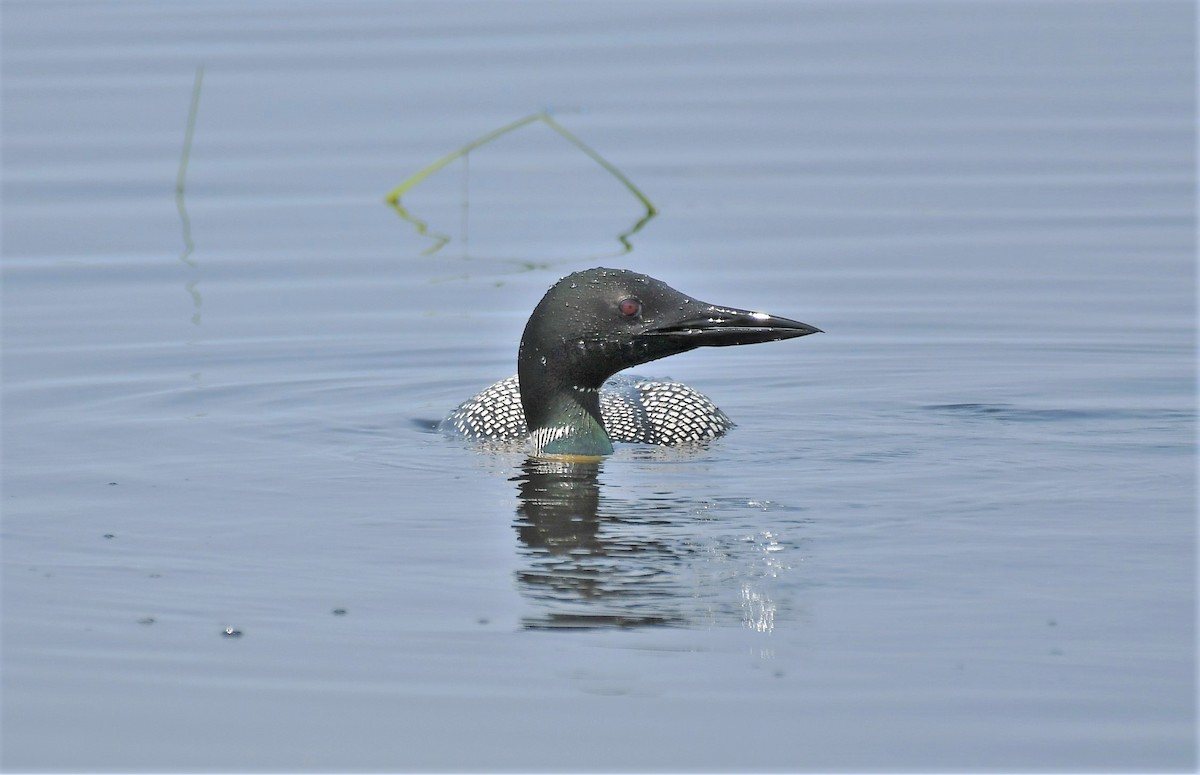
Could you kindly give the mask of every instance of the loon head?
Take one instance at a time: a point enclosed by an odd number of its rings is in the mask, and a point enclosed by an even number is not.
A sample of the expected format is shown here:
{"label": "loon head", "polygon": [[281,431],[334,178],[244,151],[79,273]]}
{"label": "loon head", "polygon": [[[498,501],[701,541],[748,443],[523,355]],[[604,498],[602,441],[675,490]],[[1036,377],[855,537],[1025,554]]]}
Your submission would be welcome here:
{"label": "loon head", "polygon": [[749,344],[793,338],[819,332],[816,327],[777,316],[698,301],[654,278],[627,270],[596,268],[567,275],[552,287],[533,311],[522,337],[517,365],[522,405],[536,452],[571,455],[605,455],[614,451],[601,419],[598,391],[605,380],[620,370],[700,347]]}

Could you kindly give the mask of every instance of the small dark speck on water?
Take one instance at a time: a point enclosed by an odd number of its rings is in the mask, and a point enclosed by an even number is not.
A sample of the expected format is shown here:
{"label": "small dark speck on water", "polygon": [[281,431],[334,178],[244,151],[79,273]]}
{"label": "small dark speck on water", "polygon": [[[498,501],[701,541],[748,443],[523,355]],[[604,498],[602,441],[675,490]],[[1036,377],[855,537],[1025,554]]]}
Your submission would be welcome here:
{"label": "small dark speck on water", "polygon": [[138,623],[144,625],[150,625],[155,623],[156,619],[153,617],[145,617],[138,620]]}
{"label": "small dark speck on water", "polygon": [[342,616],[346,615],[347,611],[345,608],[336,608],[331,612],[336,616]]}
{"label": "small dark speck on water", "polygon": [[111,481],[107,483],[110,486],[117,486],[118,483],[114,481]]}
{"label": "small dark speck on water", "polygon": [[108,539],[113,539],[115,536],[115,534],[107,533],[103,535],[103,538]]}
{"label": "small dark speck on water", "polygon": [[233,627],[225,627],[222,632],[222,636],[226,638],[240,638],[243,634],[241,630]]}
{"label": "small dark speck on water", "polygon": [[485,626],[490,624],[490,620],[486,617],[482,617],[477,620],[478,625]]}

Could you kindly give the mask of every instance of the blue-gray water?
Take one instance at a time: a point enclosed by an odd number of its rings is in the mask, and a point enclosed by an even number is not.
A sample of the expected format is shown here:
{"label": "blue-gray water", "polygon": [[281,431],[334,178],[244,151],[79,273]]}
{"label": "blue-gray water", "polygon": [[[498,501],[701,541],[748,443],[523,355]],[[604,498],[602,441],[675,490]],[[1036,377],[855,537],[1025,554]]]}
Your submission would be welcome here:
{"label": "blue-gray water", "polygon": [[[967,770],[1190,769],[1197,766],[1195,684],[1195,12],[1192,3],[817,2],[797,3],[97,3],[3,3],[3,767],[12,770]],[[638,370],[685,380],[714,398],[739,426],[708,449],[667,452],[624,446],[596,472],[541,467],[514,453],[486,453],[422,429],[514,366],[526,314],[559,275],[595,264],[634,267],[699,298],[796,317],[828,332],[795,341],[686,354]],[[441,249],[382,202],[408,176],[493,129],[543,109],[612,164],[659,208],[622,256],[619,238],[646,214],[629,189],[543,123],[532,123],[449,165],[404,195],[409,214],[450,239]],[[183,202],[174,193],[197,65],[205,66]]]}

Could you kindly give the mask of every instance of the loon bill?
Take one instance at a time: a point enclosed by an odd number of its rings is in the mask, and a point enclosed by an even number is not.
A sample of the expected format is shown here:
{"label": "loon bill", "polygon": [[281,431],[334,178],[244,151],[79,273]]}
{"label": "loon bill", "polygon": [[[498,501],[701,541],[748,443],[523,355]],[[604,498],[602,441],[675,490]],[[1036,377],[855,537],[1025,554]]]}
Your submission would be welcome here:
{"label": "loon bill", "polygon": [[818,328],[786,318],[698,301],[651,277],[627,270],[596,268],[568,275],[552,286],[530,316],[520,343],[517,375],[496,383],[457,407],[439,427],[473,439],[508,440],[530,439],[532,454],[599,456],[613,453],[612,441],[668,445],[709,440],[724,434],[734,423],[707,397],[682,383],[611,377],[621,370],[700,347],[752,344],[788,339],[820,332]]}

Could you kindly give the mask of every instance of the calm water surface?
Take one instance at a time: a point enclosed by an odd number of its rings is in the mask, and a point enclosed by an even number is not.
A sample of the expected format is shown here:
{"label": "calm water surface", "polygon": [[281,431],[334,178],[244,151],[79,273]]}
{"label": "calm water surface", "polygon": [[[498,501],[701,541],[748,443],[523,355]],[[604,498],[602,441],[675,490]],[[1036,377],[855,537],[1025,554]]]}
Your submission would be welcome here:
{"label": "calm water surface", "polygon": [[[1195,17],[1192,3],[275,3],[3,3],[3,767],[16,770],[1182,770],[1195,769]],[[622,448],[597,467],[554,465],[470,446],[425,430],[466,396],[512,372],[526,315],[559,275],[598,264],[637,268],[699,298],[796,317],[828,332],[793,342],[689,353],[638,370],[685,380],[713,397],[739,426],[706,449]],[[648,213],[629,188],[542,121],[505,135],[446,166],[404,194],[405,221],[382,198],[412,174],[490,131],[543,110],[613,165],[658,211],[622,242]],[[183,199],[174,195],[197,66],[204,67]]]}

